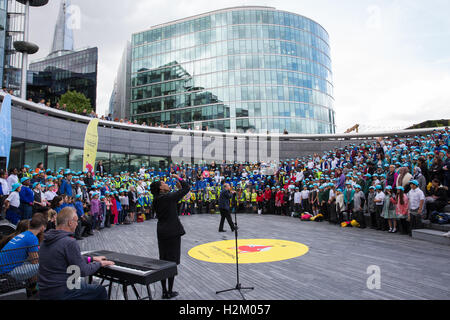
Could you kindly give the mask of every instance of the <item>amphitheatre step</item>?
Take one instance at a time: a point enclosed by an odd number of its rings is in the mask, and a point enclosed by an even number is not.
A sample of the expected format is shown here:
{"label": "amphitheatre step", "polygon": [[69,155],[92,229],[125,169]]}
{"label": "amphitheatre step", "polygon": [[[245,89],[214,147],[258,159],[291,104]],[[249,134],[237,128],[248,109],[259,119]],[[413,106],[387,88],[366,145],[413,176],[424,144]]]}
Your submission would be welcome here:
{"label": "amphitheatre step", "polygon": [[445,232],[446,232],[450,231],[450,224],[442,224],[432,223],[428,220],[423,220],[424,228],[429,229]]}
{"label": "amphitheatre step", "polygon": [[26,289],[21,289],[15,291],[3,294],[0,295],[0,301],[2,301],[7,300],[5,301],[12,300],[27,300],[27,296]]}
{"label": "amphitheatre step", "polygon": [[416,230],[412,230],[412,238],[441,244],[446,245],[450,245],[450,238],[444,236],[445,232],[435,230],[427,229],[414,229]]}

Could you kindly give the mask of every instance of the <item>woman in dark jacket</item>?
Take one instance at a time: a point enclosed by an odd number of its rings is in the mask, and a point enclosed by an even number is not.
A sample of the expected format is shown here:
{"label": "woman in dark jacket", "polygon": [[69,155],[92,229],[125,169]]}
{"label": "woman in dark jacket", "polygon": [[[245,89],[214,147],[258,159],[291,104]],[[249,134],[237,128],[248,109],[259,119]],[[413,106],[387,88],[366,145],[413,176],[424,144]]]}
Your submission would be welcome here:
{"label": "woman in dark jacket", "polygon": [[[178,217],[177,204],[190,190],[190,186],[176,174],[171,176],[178,180],[177,186],[181,186],[180,190],[174,192],[170,192],[170,186],[162,181],[153,182],[150,187],[152,193],[154,197],[153,206],[153,212],[155,212],[158,220],[157,227],[157,235],[160,258],[160,260],[171,261],[180,264],[181,236],[186,233]],[[172,291],[174,282],[174,277],[168,278],[168,291],[166,287],[166,280],[162,280],[163,299],[170,299],[178,295],[177,291]]]}
{"label": "woman in dark jacket", "polygon": [[104,167],[102,161],[103,160],[100,160],[97,165],[96,170],[97,171],[98,171],[100,176],[104,176],[105,172],[104,171]]}
{"label": "woman in dark jacket", "polygon": [[425,177],[427,184],[431,181],[429,176],[428,167],[427,169],[426,159],[423,157],[419,157],[418,161],[418,165],[421,170],[422,175]]}
{"label": "woman in dark jacket", "polygon": [[441,158],[437,157],[435,157],[433,161],[432,165],[429,171],[430,178],[431,182],[433,179],[436,179],[440,181],[440,183],[443,183],[444,182],[444,178],[443,163]]}
{"label": "woman in dark jacket", "polygon": [[89,171],[88,171],[85,178],[84,179],[84,183],[85,183],[87,188],[90,189],[91,189],[91,186],[94,185],[94,180],[92,176],[92,173]]}

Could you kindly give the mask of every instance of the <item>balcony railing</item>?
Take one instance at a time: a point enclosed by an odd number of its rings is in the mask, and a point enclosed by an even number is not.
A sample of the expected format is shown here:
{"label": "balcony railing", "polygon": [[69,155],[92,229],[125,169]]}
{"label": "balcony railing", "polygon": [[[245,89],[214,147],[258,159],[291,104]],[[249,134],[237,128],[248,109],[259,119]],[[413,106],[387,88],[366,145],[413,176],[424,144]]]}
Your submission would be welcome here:
{"label": "balcony railing", "polygon": [[[104,120],[99,119],[99,126],[106,128],[162,134],[173,134],[184,135],[188,134],[202,136],[219,136],[233,138],[261,138],[266,139],[270,138],[282,140],[318,140],[322,141],[345,140],[366,140],[381,137],[392,137],[396,136],[403,137],[428,134],[436,130],[440,130],[444,127],[407,130],[387,131],[360,133],[338,134],[281,134],[277,133],[267,134],[245,133],[229,133],[214,131],[206,131],[155,127],[149,126],[144,126],[137,124],[130,124]],[[88,124],[93,118],[81,115],[43,106],[36,103],[21,99],[15,96],[11,96],[12,100],[12,106],[41,114],[45,114],[52,117],[58,118],[62,120]],[[0,91],[0,99],[2,102],[6,93]]]}

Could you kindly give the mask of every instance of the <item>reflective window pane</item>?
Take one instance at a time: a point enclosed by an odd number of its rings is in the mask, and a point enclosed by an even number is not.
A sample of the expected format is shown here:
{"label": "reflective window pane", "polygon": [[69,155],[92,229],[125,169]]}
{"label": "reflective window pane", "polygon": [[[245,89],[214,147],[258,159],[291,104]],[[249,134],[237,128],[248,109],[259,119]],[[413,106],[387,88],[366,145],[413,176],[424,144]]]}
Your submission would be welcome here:
{"label": "reflective window pane", "polygon": [[32,168],[36,168],[37,164],[42,163],[43,163],[45,168],[45,158],[47,146],[45,145],[36,144],[30,143],[25,143],[25,164],[29,165]]}
{"label": "reflective window pane", "polygon": [[80,168],[71,167],[73,166],[68,166],[68,163],[69,149],[60,147],[49,146],[48,148],[47,163],[47,168],[53,170],[51,171],[56,171],[59,167],[65,168],[69,168],[72,170],[77,171],[81,171],[82,164],[78,167]]}
{"label": "reflective window pane", "polygon": [[69,167],[71,170],[78,171],[84,171],[83,168],[83,157],[84,151],[80,149],[72,149],[70,150],[69,161]]}

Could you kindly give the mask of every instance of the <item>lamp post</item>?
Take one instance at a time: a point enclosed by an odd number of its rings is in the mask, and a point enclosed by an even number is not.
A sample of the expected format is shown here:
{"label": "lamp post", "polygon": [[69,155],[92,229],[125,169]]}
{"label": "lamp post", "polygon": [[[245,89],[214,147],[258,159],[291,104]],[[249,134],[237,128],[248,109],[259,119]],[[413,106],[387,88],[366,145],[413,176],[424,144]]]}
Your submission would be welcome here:
{"label": "lamp post", "polygon": [[13,45],[16,51],[21,52],[23,56],[22,59],[22,66],[21,89],[21,98],[26,100],[27,82],[28,56],[30,54],[34,54],[40,49],[37,45],[28,41],[29,39],[29,10],[30,6],[34,7],[38,7],[45,6],[48,2],[48,0],[16,0],[20,3],[25,4],[25,14],[24,37],[24,41],[15,41]]}

